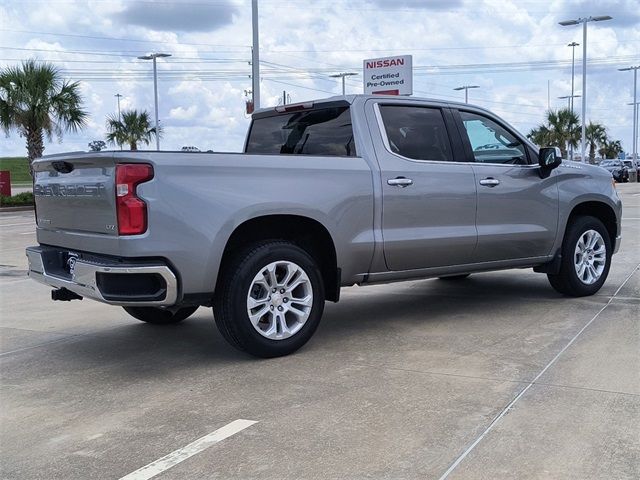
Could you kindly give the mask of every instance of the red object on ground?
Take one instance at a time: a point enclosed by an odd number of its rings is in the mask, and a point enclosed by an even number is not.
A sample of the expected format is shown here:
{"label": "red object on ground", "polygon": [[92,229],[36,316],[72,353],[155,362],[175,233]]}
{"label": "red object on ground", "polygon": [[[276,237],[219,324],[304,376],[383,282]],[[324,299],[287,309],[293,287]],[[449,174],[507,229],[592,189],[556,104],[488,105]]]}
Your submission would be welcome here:
{"label": "red object on ground", "polygon": [[11,196],[11,178],[10,171],[0,171],[0,195],[5,196]]}

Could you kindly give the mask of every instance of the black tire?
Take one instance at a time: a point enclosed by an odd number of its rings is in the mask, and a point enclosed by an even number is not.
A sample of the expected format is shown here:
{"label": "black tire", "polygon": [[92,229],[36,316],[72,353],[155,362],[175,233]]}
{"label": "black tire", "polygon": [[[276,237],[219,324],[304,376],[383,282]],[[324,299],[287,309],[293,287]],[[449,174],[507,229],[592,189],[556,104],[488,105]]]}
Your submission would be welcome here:
{"label": "black tire", "polygon": [[[587,216],[581,216],[576,218],[567,226],[561,252],[562,257],[560,270],[558,274],[548,274],[547,276],[550,283],[553,288],[560,293],[570,296],[577,297],[593,295],[598,292],[606,280],[610,268],[612,252],[609,234],[601,221],[595,217]],[[604,269],[598,280],[591,284],[584,283],[579,277],[574,265],[574,254],[578,240],[587,230],[594,230],[599,233],[603,240],[606,249]]]}
{"label": "black tire", "polygon": [[455,275],[442,277],[438,277],[439,280],[448,281],[458,281],[463,280],[469,277],[471,275],[469,274],[461,274],[459,275]]}
{"label": "black tire", "polygon": [[189,307],[184,307],[173,312],[169,310],[157,307],[123,307],[124,310],[130,315],[138,320],[157,325],[163,325],[174,324],[183,321],[194,313],[198,308],[198,306],[193,306]]}
{"label": "black tire", "polygon": [[[269,358],[287,355],[301,348],[312,336],[319,324],[324,308],[324,287],[321,274],[315,261],[306,251],[289,242],[281,241],[264,241],[242,251],[233,258],[220,277],[220,283],[217,287],[213,310],[216,323],[224,338],[237,349],[258,357]],[[255,276],[270,263],[280,261],[293,262],[303,270],[309,278],[313,299],[309,315],[298,332],[289,337],[277,340],[268,338],[257,331],[251,323],[247,309],[247,296]]]}

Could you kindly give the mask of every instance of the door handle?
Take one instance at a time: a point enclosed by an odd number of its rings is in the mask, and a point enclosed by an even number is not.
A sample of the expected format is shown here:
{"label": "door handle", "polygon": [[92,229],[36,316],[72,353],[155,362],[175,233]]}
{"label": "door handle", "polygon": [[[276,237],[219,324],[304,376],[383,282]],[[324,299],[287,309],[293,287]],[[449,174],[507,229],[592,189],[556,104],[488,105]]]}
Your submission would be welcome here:
{"label": "door handle", "polygon": [[500,182],[498,179],[497,179],[490,177],[489,177],[479,181],[480,185],[491,187],[499,186]]}
{"label": "door handle", "polygon": [[387,180],[387,184],[391,186],[398,186],[402,188],[404,188],[413,184],[413,180],[405,177],[395,177],[397,178],[389,179]]}

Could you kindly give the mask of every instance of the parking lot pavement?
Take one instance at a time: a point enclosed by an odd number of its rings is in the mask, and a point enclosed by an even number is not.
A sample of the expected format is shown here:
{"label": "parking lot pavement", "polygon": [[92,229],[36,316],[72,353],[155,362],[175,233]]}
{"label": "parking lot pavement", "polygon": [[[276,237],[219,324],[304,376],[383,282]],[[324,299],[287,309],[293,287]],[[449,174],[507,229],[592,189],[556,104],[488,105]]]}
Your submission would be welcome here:
{"label": "parking lot pavement", "polygon": [[[328,303],[322,324],[311,342],[294,356],[259,361],[236,352],[223,341],[213,325],[211,310],[203,308],[181,325],[159,327],[136,322],[121,309],[92,302],[50,302],[49,289],[25,278],[24,247],[35,242],[32,212],[0,214],[0,369],[2,380],[0,423],[0,477],[12,479],[55,479],[120,478],[148,465],[163,479],[205,478],[242,479],[449,478],[453,479],[500,478],[595,478],[638,479],[640,470],[640,184],[619,185],[624,204],[623,245],[614,259],[608,282],[597,296],[576,299],[561,297],[550,288],[544,275],[522,270],[478,274],[457,283],[428,280],[345,289],[339,304]],[[225,437],[225,427],[239,418],[258,422]],[[149,470],[127,477],[139,480]]]}

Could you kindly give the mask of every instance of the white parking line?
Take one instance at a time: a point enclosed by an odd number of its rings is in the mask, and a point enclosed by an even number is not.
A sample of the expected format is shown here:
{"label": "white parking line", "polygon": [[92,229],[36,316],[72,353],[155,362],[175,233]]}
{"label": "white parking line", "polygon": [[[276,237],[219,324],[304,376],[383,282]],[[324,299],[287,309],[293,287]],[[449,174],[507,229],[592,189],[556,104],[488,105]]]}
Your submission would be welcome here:
{"label": "white parking line", "polygon": [[28,225],[32,225],[35,223],[33,222],[27,222],[29,223],[25,223],[7,224],[0,224],[0,226],[4,227],[21,226]]}
{"label": "white parking line", "polygon": [[578,338],[599,316],[612,302],[617,295],[627,282],[640,267],[639,263],[622,283],[608,301],[575,335],[550,361],[536,376],[533,380],[524,387],[520,392],[492,421],[488,426],[475,440],[450,466],[438,480],[445,480],[455,469],[483,439],[493,428],[514,406],[522,397],[558,359]]}
{"label": "white parking line", "polygon": [[223,440],[243,430],[258,422],[256,421],[240,419],[234,421],[207,435],[145,466],[121,478],[120,480],[147,480],[161,473]]}

